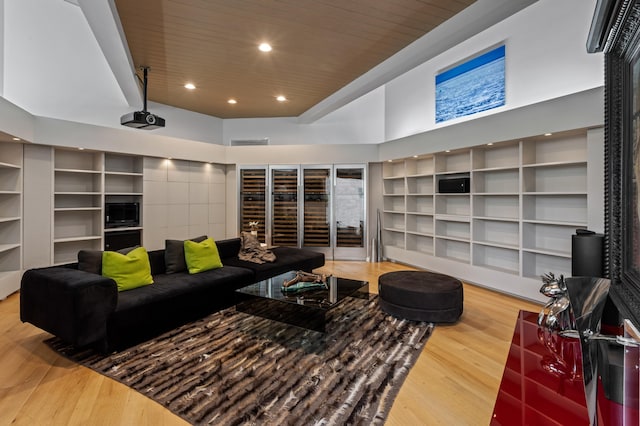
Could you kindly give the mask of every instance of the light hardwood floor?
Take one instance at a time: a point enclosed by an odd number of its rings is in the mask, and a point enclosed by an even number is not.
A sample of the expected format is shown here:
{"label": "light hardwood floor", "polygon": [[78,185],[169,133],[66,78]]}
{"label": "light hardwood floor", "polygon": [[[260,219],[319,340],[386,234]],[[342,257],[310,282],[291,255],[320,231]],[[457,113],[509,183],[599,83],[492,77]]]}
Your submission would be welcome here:
{"label": "light hardwood floor", "polygon": [[[519,309],[535,311],[540,309],[539,305],[503,295],[478,287],[464,284],[464,312],[460,321],[453,325],[437,326],[399,393],[387,421],[387,425],[485,425],[489,424]],[[0,303],[0,425],[185,425],[184,421],[140,394],[99,374],[71,362],[51,351],[42,341],[50,335],[30,325],[19,321],[19,294],[15,294]],[[409,268],[403,265],[385,262],[379,263],[328,261],[321,271],[343,277],[369,280],[371,292],[377,292],[377,277],[382,273]]]}

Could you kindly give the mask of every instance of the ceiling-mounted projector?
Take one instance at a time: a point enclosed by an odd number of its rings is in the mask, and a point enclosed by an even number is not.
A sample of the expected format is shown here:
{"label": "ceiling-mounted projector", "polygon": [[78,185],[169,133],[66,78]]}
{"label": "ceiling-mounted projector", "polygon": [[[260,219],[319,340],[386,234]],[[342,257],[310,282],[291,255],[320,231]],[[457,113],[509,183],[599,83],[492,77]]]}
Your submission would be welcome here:
{"label": "ceiling-mounted projector", "polygon": [[146,111],[137,111],[126,114],[121,117],[121,124],[127,126],[137,128],[141,128],[149,130],[165,127],[165,120],[157,115],[150,113]]}
{"label": "ceiling-mounted projector", "polygon": [[148,67],[143,67],[143,73],[144,77],[143,84],[143,92],[144,102],[142,111],[137,111],[125,114],[121,118],[121,124],[130,127],[149,130],[165,127],[165,120],[158,116],[147,111],[147,97]]}

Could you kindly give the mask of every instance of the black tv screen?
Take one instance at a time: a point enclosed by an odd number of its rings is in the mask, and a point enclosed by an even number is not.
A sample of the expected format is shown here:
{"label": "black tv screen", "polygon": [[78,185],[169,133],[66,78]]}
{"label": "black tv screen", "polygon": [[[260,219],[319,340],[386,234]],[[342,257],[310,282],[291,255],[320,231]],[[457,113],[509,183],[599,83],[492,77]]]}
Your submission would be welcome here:
{"label": "black tv screen", "polygon": [[139,226],[139,203],[131,202],[133,203],[105,203],[105,227],[109,228],[118,227],[124,227]]}

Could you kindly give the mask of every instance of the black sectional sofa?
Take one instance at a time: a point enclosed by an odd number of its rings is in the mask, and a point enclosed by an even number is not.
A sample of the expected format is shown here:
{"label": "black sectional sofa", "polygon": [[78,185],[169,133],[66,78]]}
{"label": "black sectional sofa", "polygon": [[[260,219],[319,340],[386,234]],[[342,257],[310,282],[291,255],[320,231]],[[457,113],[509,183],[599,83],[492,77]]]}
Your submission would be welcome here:
{"label": "black sectional sofa", "polygon": [[310,271],[324,265],[324,255],[310,250],[276,246],[273,251],[277,258],[273,263],[258,264],[240,260],[238,254],[241,247],[240,238],[215,241],[224,267],[192,275],[186,271],[166,274],[165,250],[149,251],[149,257],[154,284],[118,293],[116,284],[112,279],[78,269],[78,263],[27,270],[22,277],[20,296],[20,317],[23,322],[28,322],[76,346],[91,346],[105,352],[121,349],[148,339],[182,324],[202,317],[236,303],[236,289],[292,270]]}

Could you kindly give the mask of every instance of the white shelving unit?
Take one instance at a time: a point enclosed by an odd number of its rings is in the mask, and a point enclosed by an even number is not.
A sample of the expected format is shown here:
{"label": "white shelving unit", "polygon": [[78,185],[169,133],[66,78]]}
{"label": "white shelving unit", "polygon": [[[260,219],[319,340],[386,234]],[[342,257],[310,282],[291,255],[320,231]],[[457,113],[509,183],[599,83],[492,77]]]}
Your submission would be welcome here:
{"label": "white shelving unit", "polygon": [[53,236],[52,261],[54,265],[77,261],[77,251],[84,249],[100,250],[102,245],[102,205],[103,183],[103,153],[80,150],[55,149],[54,151],[53,190],[54,197],[53,210]]}
{"label": "white shelving unit", "polygon": [[[104,192],[104,203],[134,202],[138,204],[141,210],[143,205],[143,157],[129,155],[109,153],[105,153],[104,165],[104,177],[105,181]],[[108,233],[126,231],[142,230],[142,226],[132,227],[105,228],[103,232]],[[142,211],[140,211],[140,220],[142,220]]]}
{"label": "white shelving unit", "polygon": [[143,157],[109,153],[105,153],[105,168],[104,172],[105,178],[105,197],[116,196],[132,196],[130,197],[142,196],[143,188]]}
{"label": "white shelving unit", "polygon": [[22,203],[23,175],[22,171],[23,157],[23,149],[22,144],[5,142],[0,144],[0,299],[4,299],[10,294],[18,290],[19,286],[22,268]]}
{"label": "white shelving unit", "polygon": [[586,228],[588,224],[587,151],[587,140],[583,137],[575,136],[557,140],[540,140],[523,145],[522,170],[523,215],[522,219],[523,233],[522,245],[523,257],[523,276],[533,278],[550,271],[570,275],[571,267],[571,236],[577,228]]}
{"label": "white shelving unit", "polygon": [[[548,272],[569,276],[571,271],[571,236],[577,228],[587,228],[589,191],[587,178],[588,162],[587,129],[528,139],[503,142],[397,160],[383,164],[383,241],[386,258],[438,271],[529,298],[538,299],[539,276]],[[439,180],[466,176],[471,180],[469,193],[438,193]]]}
{"label": "white shelving unit", "polygon": [[383,231],[383,239],[391,246],[404,249],[405,245],[405,221],[406,201],[405,162],[391,162],[386,164],[383,170],[384,175],[383,190],[383,222],[384,226]]}

